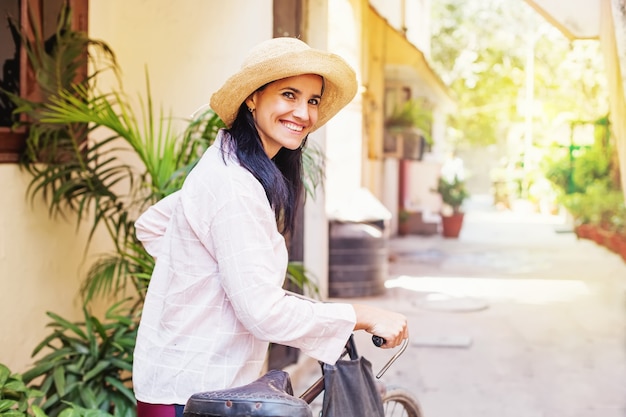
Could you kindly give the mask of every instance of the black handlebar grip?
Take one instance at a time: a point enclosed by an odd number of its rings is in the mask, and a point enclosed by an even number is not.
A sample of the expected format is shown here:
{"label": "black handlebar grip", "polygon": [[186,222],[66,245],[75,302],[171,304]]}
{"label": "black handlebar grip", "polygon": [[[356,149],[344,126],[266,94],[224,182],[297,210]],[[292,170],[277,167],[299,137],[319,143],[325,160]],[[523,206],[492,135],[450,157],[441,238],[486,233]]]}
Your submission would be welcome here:
{"label": "black handlebar grip", "polygon": [[386,341],[384,338],[383,338],[379,336],[373,335],[372,338],[372,340],[375,346],[380,347],[387,342]]}

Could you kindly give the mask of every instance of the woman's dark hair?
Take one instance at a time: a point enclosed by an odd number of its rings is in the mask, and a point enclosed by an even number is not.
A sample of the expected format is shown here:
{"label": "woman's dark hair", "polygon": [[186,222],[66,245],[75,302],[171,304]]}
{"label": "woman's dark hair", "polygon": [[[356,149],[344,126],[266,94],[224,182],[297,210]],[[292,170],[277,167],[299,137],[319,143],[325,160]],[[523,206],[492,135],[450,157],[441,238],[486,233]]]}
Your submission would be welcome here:
{"label": "woman's dark hair", "polygon": [[234,150],[242,166],[248,170],[261,184],[274,211],[280,232],[284,235],[293,232],[298,204],[302,195],[303,186],[302,175],[302,150],[306,142],[306,137],[302,146],[295,150],[281,148],[272,160],[267,155],[264,149],[252,116],[244,102],[240,107],[236,118],[228,131],[231,143],[226,147]]}

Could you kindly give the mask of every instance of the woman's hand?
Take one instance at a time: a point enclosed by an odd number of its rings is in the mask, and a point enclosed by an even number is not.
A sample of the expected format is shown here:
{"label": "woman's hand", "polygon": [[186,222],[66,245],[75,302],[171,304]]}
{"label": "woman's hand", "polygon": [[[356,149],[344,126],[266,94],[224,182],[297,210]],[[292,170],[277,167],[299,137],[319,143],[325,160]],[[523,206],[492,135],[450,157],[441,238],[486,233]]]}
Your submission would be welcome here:
{"label": "woman's hand", "polygon": [[387,310],[371,306],[359,304],[352,304],[356,314],[356,321],[355,330],[364,330],[374,335],[379,336],[385,339],[387,342],[380,347],[384,348],[393,348],[401,344],[404,339],[408,338],[408,325],[406,317],[401,314]]}

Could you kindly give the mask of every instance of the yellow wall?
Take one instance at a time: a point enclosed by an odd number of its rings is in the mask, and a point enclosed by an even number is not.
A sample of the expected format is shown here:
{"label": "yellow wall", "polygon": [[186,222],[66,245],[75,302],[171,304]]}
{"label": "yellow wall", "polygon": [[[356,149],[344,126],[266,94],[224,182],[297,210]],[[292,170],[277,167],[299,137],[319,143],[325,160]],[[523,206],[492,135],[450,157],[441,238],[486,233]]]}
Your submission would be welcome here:
{"label": "yellow wall", "polygon": [[382,158],[382,143],[384,116],[384,104],[386,82],[385,66],[401,66],[412,69],[415,77],[419,77],[421,83],[430,86],[427,91],[422,92],[433,96],[432,100],[443,106],[449,107],[452,103],[447,95],[447,88],[430,67],[423,52],[412,43],[400,32],[389,24],[385,17],[372,7],[367,7],[367,12],[363,14],[364,28],[363,36],[364,42],[363,82],[366,89],[366,95],[364,101],[364,119],[369,139],[368,157],[373,160]]}
{"label": "yellow wall", "polygon": [[[389,188],[385,182],[389,175],[385,170],[384,162],[382,156],[382,148],[384,113],[385,76],[384,69],[386,57],[385,21],[367,4],[363,15],[364,26],[363,37],[363,82],[364,86],[363,107],[364,135],[367,139],[366,148],[366,156],[363,174],[363,184],[391,210],[394,206],[385,200],[393,201],[397,198],[394,190],[397,186],[397,182],[393,180]],[[386,199],[385,194],[392,194]]]}
{"label": "yellow wall", "polygon": [[[395,215],[391,222],[391,231],[395,230],[399,205],[399,161],[395,158],[384,157],[382,150],[383,146],[386,89],[396,85],[408,86],[416,93],[427,96],[436,106],[433,136],[435,143],[434,150],[438,149],[438,143],[443,141],[445,119],[442,112],[449,111],[452,105],[445,86],[429,65],[423,52],[392,23],[400,18],[390,11],[391,3],[383,6],[377,1],[378,7],[367,7],[367,11],[364,15],[364,39],[363,82],[365,89],[363,104],[363,115],[365,135],[368,139],[367,146],[367,159],[364,165],[364,184]],[[418,210],[429,212],[437,211],[440,205],[436,195],[430,191],[438,175],[440,166],[437,154],[432,154],[429,158],[419,162],[413,161],[409,163],[408,188],[408,197],[402,204]],[[404,20],[407,26],[407,35],[413,33],[415,38],[421,38],[420,28],[411,27],[418,22],[429,20],[429,8],[424,6],[419,12],[420,16]],[[395,79],[393,75],[400,68],[403,79]]]}
{"label": "yellow wall", "polygon": [[365,72],[364,83],[366,90],[363,109],[365,126],[369,138],[368,149],[368,158],[373,159],[380,159],[382,155],[382,145],[384,114],[385,74],[385,65],[387,61],[388,48],[394,48],[393,44],[388,44],[386,37],[386,23],[373,9],[369,8],[364,15],[366,29],[364,39],[367,45],[365,54],[366,58],[364,64]]}

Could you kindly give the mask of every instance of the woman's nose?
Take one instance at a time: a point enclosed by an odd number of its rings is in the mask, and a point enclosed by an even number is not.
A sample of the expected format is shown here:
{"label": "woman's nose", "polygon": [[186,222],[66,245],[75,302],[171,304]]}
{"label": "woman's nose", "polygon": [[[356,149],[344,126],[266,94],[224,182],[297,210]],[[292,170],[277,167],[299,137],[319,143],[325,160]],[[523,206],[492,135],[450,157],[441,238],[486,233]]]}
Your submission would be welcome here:
{"label": "woman's nose", "polygon": [[309,109],[308,104],[306,101],[302,100],[303,101],[298,101],[294,107],[293,112],[294,116],[302,120],[308,120],[309,118]]}

